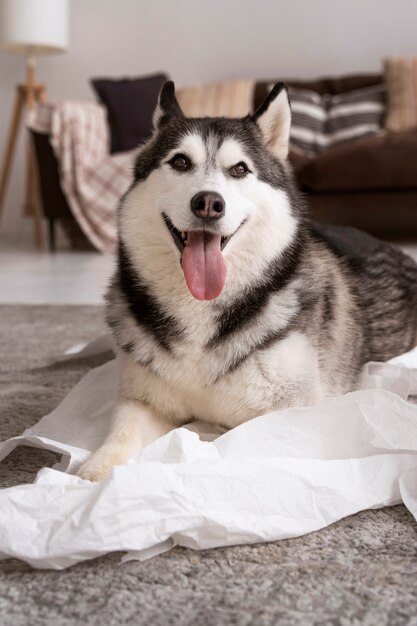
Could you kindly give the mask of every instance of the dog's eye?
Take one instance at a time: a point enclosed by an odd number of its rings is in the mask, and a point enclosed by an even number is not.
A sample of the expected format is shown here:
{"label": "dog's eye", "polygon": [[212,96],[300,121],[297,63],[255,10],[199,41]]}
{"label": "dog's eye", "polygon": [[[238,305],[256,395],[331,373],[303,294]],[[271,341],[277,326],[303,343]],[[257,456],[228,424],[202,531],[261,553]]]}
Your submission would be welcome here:
{"label": "dog's eye", "polygon": [[233,166],[229,169],[229,173],[232,177],[237,178],[241,178],[245,177],[249,170],[247,166],[244,162],[240,162]]}
{"label": "dog's eye", "polygon": [[178,171],[185,172],[183,171],[188,171],[191,167],[191,163],[190,159],[186,156],[182,154],[176,154],[169,162],[172,168]]}

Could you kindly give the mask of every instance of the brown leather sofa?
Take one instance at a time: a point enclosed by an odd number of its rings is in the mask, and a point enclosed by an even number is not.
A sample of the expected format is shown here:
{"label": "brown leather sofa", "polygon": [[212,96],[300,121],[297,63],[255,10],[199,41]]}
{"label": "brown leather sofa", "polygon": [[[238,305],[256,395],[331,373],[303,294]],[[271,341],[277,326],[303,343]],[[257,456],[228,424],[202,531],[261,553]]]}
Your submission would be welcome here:
{"label": "brown leather sofa", "polygon": [[[417,233],[417,129],[397,133],[383,132],[370,138],[360,139],[330,148],[313,158],[306,157],[294,152],[290,156],[300,188],[305,192],[308,205],[316,218],[335,224],[348,224],[368,231],[383,238],[394,239],[415,237]],[[372,74],[304,82],[291,80],[286,81],[290,86],[312,90],[321,93],[337,94],[381,83],[383,79],[382,75]],[[254,107],[261,103],[267,92],[268,86],[272,81],[264,81],[256,85]]]}
{"label": "brown leather sofa", "polygon": [[[309,207],[313,216],[329,223],[355,226],[382,238],[391,239],[415,238],[417,234],[417,129],[398,133],[384,132],[370,138],[357,140],[327,149],[313,159],[294,152],[289,155],[300,187],[304,193]],[[33,133],[40,175],[40,184],[45,216],[50,220],[50,246],[54,248],[54,225],[56,217],[60,219],[74,247],[85,246],[85,239],[72,217],[59,183],[57,163],[47,136]],[[357,75],[308,81],[286,80],[290,86],[314,90],[321,94],[327,93],[336,94],[381,83],[384,78],[378,74],[366,75]],[[257,82],[254,94],[254,109],[258,106],[266,95],[272,80]]]}
{"label": "brown leather sofa", "polygon": [[38,169],[40,193],[42,201],[42,207],[45,218],[48,220],[49,246],[50,250],[54,252],[56,245],[56,233],[55,226],[57,219],[67,235],[71,249],[92,249],[92,246],[82,231],[74,217],[70,209],[63,191],[60,184],[58,164],[47,134],[40,133],[30,130],[32,137],[33,143]]}

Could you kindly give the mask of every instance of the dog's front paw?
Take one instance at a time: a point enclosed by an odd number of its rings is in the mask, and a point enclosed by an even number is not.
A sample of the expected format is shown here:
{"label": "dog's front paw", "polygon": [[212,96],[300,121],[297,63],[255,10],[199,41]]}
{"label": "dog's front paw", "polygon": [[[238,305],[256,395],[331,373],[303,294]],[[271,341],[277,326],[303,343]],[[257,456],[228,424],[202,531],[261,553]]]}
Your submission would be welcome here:
{"label": "dog's front paw", "polygon": [[92,457],[82,464],[80,468],[78,469],[77,474],[80,478],[93,482],[104,480],[109,475],[113,467],[110,463],[100,462]]}

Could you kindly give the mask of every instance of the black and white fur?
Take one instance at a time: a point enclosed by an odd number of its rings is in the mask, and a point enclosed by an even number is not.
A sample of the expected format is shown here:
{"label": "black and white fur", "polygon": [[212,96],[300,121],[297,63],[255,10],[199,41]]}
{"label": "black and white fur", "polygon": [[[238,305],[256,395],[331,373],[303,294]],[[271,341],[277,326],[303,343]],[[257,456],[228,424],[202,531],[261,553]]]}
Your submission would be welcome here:
{"label": "black and white fur", "polygon": [[[276,85],[257,113],[242,119],[189,119],[184,116],[176,100],[173,83],[164,84],[154,118],[155,132],[137,156],[134,182],[120,203],[118,266],[107,296],[107,320],[119,351],[120,391],[114,410],[112,429],[103,445],[80,467],[79,476],[93,481],[106,477],[114,465],[125,462],[134,452],[170,430],[196,418],[230,428],[263,413],[284,407],[312,404],[326,396],[340,394],[354,389],[362,365],[368,360],[384,360],[415,346],[417,323],[417,265],[399,251],[357,231],[326,228],[311,224],[305,216],[287,159],[291,113],[287,91],[282,83]],[[203,228],[216,229],[227,243],[222,251],[227,270],[225,286],[216,300],[196,300],[187,288],[182,269],[177,234]],[[190,210],[191,199],[201,190],[213,190],[224,198],[225,212],[215,225],[202,223]],[[191,168],[181,173],[171,166],[176,155],[186,155]],[[242,177],[232,177],[233,167],[243,162],[249,171]]]}

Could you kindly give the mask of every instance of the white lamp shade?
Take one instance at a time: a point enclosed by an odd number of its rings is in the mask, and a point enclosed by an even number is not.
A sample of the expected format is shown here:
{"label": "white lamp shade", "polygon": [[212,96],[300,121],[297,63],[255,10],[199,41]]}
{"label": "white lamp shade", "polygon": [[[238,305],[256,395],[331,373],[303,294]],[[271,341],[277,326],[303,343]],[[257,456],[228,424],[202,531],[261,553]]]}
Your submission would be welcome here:
{"label": "white lamp shade", "polygon": [[0,0],[0,47],[8,51],[24,54],[30,57],[53,54],[65,51],[68,46],[68,0]]}

